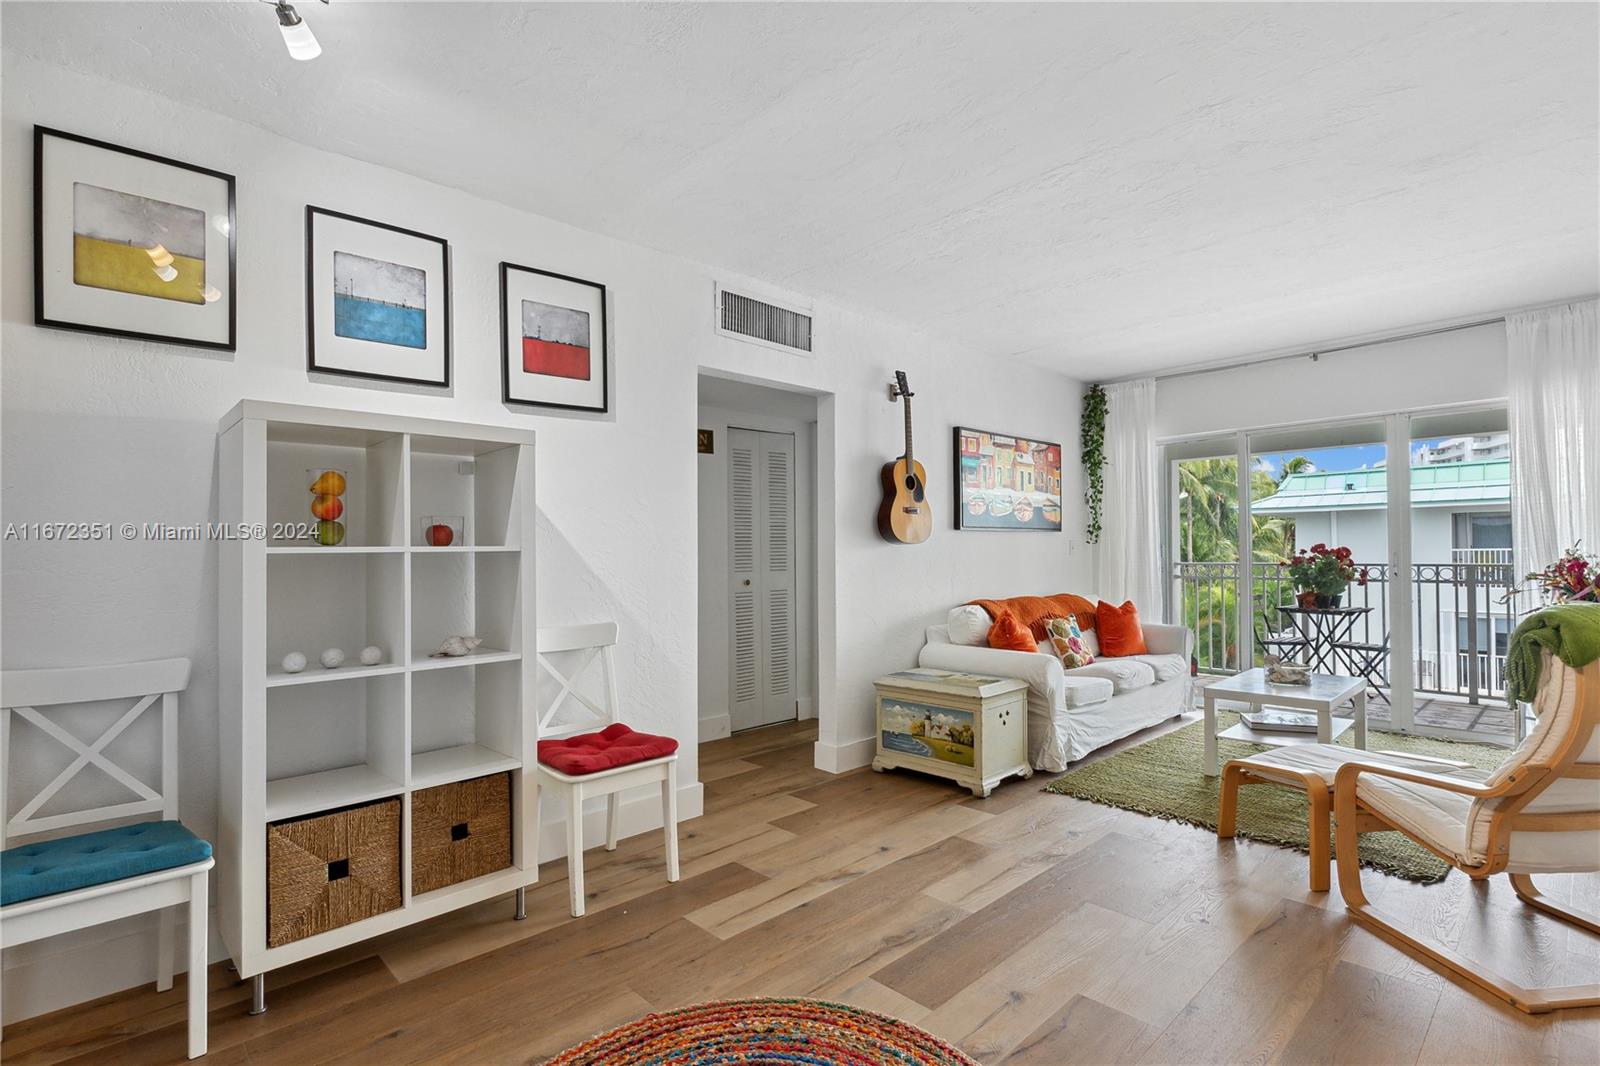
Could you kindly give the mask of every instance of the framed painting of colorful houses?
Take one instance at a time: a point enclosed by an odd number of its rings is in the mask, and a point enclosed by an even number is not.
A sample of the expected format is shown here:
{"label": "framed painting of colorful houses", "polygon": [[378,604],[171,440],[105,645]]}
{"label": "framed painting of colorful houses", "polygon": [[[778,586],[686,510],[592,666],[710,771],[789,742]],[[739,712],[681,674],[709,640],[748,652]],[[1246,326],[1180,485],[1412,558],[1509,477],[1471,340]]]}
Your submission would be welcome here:
{"label": "framed painting of colorful houses", "polygon": [[236,350],[235,277],[235,178],[229,174],[37,125],[34,129],[34,220],[35,324],[43,326],[230,351]]}
{"label": "framed painting of colorful houses", "polygon": [[608,410],[607,367],[609,355],[606,331],[606,288],[598,283],[504,262],[500,263],[503,403],[602,413]]}
{"label": "framed painting of colorful houses", "polygon": [[957,426],[954,431],[956,486],[955,528],[959,530],[1025,530],[1058,531],[1062,529],[1061,444]]}

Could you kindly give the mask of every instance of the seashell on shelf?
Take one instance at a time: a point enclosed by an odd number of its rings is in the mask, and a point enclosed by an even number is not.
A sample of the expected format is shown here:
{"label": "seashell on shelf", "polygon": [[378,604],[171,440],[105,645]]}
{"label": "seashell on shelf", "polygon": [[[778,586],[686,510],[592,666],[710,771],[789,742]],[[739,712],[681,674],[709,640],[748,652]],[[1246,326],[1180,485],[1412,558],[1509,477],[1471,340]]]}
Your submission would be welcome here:
{"label": "seashell on shelf", "polygon": [[475,636],[451,636],[442,642],[439,648],[429,657],[460,657],[470,654],[483,643],[482,639]]}
{"label": "seashell on shelf", "polygon": [[320,661],[323,667],[330,669],[335,669],[342,665],[346,658],[345,653],[340,649],[335,647],[324,650],[320,656]]}
{"label": "seashell on shelf", "polygon": [[381,664],[383,657],[383,651],[381,647],[373,645],[362,648],[359,654],[359,659],[362,665],[371,666]]}
{"label": "seashell on shelf", "polygon": [[297,652],[292,652],[285,655],[282,660],[281,665],[283,672],[290,674],[296,674],[301,672],[306,668],[307,660],[304,654]]}

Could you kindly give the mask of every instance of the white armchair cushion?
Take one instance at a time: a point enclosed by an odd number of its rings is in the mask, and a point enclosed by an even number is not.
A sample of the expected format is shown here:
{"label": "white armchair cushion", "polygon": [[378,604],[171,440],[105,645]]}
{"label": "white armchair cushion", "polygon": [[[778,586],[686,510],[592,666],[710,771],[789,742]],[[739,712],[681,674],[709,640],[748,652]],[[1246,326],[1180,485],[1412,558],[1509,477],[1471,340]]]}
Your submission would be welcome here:
{"label": "white armchair cushion", "polygon": [[[1489,818],[1481,812],[1486,801],[1419,783],[1415,783],[1363,773],[1358,780],[1357,793],[1363,803],[1442,851],[1455,856],[1462,865],[1477,866],[1487,860]],[[1554,832],[1515,831],[1511,834],[1507,870],[1516,873],[1595,872],[1600,869],[1600,832],[1582,830]]]}
{"label": "white armchair cushion", "polygon": [[1364,804],[1415,835],[1457,858],[1465,865],[1479,865],[1485,857],[1481,850],[1474,854],[1468,841],[1468,828],[1474,800],[1471,796],[1418,783],[1367,773],[1358,778],[1357,795]]}
{"label": "white armchair cushion", "polygon": [[946,625],[951,643],[959,645],[978,646],[987,646],[989,633],[992,622],[986,610],[980,606],[969,604],[953,608],[948,615]]}

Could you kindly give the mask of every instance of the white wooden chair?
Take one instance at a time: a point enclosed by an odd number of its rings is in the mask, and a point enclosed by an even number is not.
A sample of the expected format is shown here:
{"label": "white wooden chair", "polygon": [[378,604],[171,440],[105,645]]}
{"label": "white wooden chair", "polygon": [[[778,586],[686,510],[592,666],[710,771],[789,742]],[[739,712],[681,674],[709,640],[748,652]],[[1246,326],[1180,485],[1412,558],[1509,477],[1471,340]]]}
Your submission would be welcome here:
{"label": "white wooden chair", "polygon": [[[545,749],[549,741],[618,723],[618,703],[613,652],[619,628],[612,622],[539,629],[537,643],[537,664],[560,686],[540,717],[540,748]],[[619,794],[628,789],[659,782],[660,787],[668,882],[679,881],[676,790],[676,753],[585,773],[567,773],[545,764],[542,749],[537,776],[536,811],[547,789],[565,796],[567,815],[567,855],[571,914],[576,918],[585,914],[583,858],[583,805],[586,798],[604,795],[607,800],[607,850],[615,850],[618,838]],[[603,703],[597,703],[578,688],[579,677],[598,660],[603,670]],[[570,696],[589,713],[583,720],[558,725],[555,718]],[[563,673],[548,657],[563,653],[581,653],[576,666]]]}
{"label": "white wooden chair", "polygon": [[1336,859],[1340,889],[1350,915],[1400,948],[1468,980],[1528,1013],[1600,1005],[1600,983],[1533,990],[1490,972],[1448,946],[1408,930],[1369,904],[1362,888],[1357,844],[1360,833],[1398,830],[1475,880],[1506,872],[1518,897],[1531,907],[1594,933],[1600,933],[1600,918],[1555,904],[1534,886],[1532,874],[1600,871],[1600,661],[1576,671],[1545,651],[1534,705],[1539,717],[1534,728],[1499,768],[1481,782],[1396,766],[1353,761],[1337,769],[1333,791]]}
{"label": "white wooden chair", "polygon": [[[185,689],[191,672],[188,659],[170,659],[111,666],[11,671],[0,673],[0,850],[0,939],[9,947],[159,909],[157,989],[171,989],[175,964],[175,909],[182,904],[188,907],[188,1056],[205,1055],[207,1038],[207,875],[214,863],[211,847],[178,824],[178,693]],[[76,757],[12,816],[9,811],[7,786],[14,720],[26,723],[69,749]],[[161,786],[155,790],[106,756],[106,748],[159,700],[161,708]],[[135,795],[135,800],[46,815],[39,813],[81,771],[92,764]],[[43,712],[62,706],[129,699],[136,701],[92,743],[85,744]],[[152,814],[162,819],[10,846],[17,837],[36,837],[101,822],[121,822]]]}

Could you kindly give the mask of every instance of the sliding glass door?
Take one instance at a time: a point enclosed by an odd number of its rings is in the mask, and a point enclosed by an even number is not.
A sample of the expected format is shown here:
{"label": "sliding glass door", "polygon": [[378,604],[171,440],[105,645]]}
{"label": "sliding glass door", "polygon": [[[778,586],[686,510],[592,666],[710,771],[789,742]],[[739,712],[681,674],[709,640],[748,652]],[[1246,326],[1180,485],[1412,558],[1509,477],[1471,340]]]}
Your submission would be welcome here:
{"label": "sliding glass door", "polygon": [[[1268,655],[1311,663],[1320,671],[1363,677],[1371,683],[1369,711],[1378,726],[1468,739],[1513,740],[1517,725],[1504,707],[1504,654],[1516,611],[1506,598],[1511,586],[1509,449],[1503,409],[1393,415],[1346,422],[1300,424],[1169,443],[1168,558],[1171,577],[1169,615],[1196,632],[1195,668],[1201,673],[1228,674],[1263,663]],[[1332,580],[1321,589],[1297,590],[1288,561],[1315,552],[1333,552],[1356,577],[1347,588]]]}

